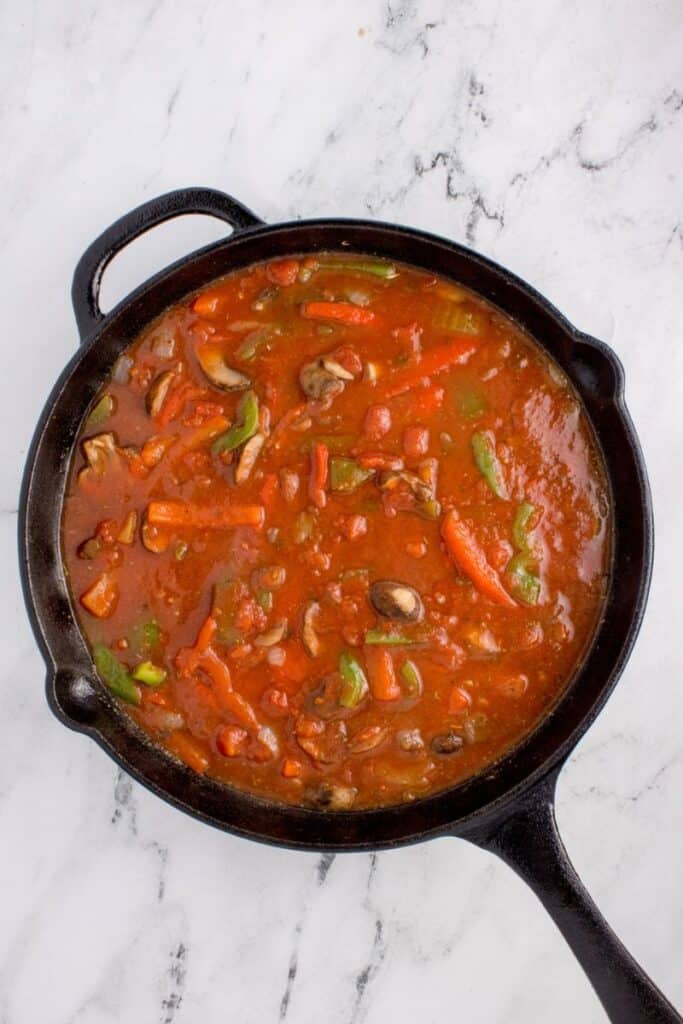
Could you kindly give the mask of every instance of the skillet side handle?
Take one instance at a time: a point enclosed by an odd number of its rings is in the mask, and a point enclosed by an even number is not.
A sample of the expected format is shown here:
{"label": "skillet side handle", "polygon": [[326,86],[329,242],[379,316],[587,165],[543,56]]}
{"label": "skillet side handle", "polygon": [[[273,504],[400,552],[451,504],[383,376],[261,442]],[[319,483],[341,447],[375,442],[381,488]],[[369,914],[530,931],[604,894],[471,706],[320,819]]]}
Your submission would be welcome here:
{"label": "skillet side handle", "polygon": [[553,919],[581,965],[602,1003],[610,1020],[618,1024],[681,1024],[683,1019],[636,962],[609,926],[592,900],[570,862],[556,824],[554,798],[557,773],[553,772],[526,794],[505,819],[494,824],[483,834],[467,837],[478,845],[498,855],[531,887]]}
{"label": "skillet side handle", "polygon": [[82,344],[91,335],[104,317],[99,305],[100,287],[104,271],[111,260],[132,241],[151,228],[175,217],[193,213],[211,215],[228,223],[235,233],[261,226],[264,222],[236,199],[218,190],[192,187],[171,192],[147,201],[122,217],[105,230],[86,250],[76,267],[72,285],[72,302]]}

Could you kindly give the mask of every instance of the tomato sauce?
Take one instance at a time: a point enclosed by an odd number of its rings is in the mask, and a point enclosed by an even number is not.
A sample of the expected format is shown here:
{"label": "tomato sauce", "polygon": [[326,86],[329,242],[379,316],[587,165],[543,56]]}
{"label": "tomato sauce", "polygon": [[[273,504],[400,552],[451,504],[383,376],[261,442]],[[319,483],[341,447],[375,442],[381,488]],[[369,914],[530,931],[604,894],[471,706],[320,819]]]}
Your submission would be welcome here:
{"label": "tomato sauce", "polygon": [[215,282],[163,314],[120,358],[84,422],[73,458],[63,516],[63,555],[75,608],[102,681],[152,740],[197,771],[276,800],[337,810],[399,803],[453,785],[488,767],[533,729],[561,694],[590,641],[605,595],[609,559],[610,505],[601,460],[579,400],[557,365],[507,317],[461,286],[410,267],[358,255],[329,253],[257,264]]}

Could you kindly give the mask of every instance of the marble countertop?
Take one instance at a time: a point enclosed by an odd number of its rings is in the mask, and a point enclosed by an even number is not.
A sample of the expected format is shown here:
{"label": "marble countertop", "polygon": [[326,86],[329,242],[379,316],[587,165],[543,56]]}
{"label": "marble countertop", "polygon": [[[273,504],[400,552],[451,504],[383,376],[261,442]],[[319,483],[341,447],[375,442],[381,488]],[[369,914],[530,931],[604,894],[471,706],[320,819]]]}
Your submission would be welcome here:
{"label": "marble countertop", "polygon": [[[0,9],[2,345],[8,360],[1,379],[4,430],[0,434],[3,671],[0,692],[0,1019],[3,1024],[218,1024],[401,1024],[464,1020],[476,1024],[598,1024],[606,1019],[588,983],[540,905],[507,867],[462,842],[446,839],[381,855],[317,856],[265,848],[205,828],[156,799],[120,772],[90,741],[59,726],[44,703],[43,668],[23,608],[16,567],[17,492],[32,428],[53,381],[77,344],[69,297],[71,273],[82,250],[105,225],[148,197],[186,184],[211,185],[233,193],[266,219],[335,215],[372,217],[415,225],[470,244],[534,283],[580,327],[610,342],[626,366],[628,400],[648,461],[656,511],[657,557],[647,617],[623,681],[561,775],[558,817],[570,855],[604,913],[633,953],[674,1002],[683,1005],[681,864],[683,860],[683,655],[679,646],[683,421],[681,284],[683,272],[683,22],[679,0],[581,4],[460,0],[206,2],[67,0],[59,4],[7,0]],[[109,306],[152,271],[223,232],[220,223],[187,217],[140,240],[111,267],[103,292]]]}

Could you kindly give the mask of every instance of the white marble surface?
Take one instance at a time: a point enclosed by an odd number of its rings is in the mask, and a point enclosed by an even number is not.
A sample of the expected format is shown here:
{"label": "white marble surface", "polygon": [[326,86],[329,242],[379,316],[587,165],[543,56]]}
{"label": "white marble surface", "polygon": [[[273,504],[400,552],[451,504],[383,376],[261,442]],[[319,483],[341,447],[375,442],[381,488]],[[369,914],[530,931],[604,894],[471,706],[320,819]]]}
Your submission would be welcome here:
{"label": "white marble surface", "polygon": [[[683,349],[681,303],[683,264],[683,13],[679,0],[567,3],[562,0],[442,0],[238,2],[7,0],[0,7],[0,247],[3,330],[0,530],[2,538],[0,736],[0,1015],[1,1024],[218,1024],[374,1024],[466,1020],[475,1024],[599,1024],[606,1017],[565,945],[534,898],[505,866],[461,842],[444,840],[390,854],[324,858],[260,847],[212,831],[182,816],[121,775],[98,749],[51,718],[42,693],[42,668],[19,593],[15,549],[17,493],[28,440],[45,395],[77,342],[68,296],[72,269],[84,246],[110,221],[149,196],[189,183],[230,190],[267,219],[339,214],[380,217],[442,232],[496,258],[538,286],[579,326],[610,341],[626,365],[629,403],[648,459],[657,517],[658,551],[649,609],[636,651],[611,702],[564,770],[559,789],[559,820],[576,865],[612,925],[668,995],[683,1006],[681,864],[683,860],[683,657],[680,644]],[[140,242],[113,266],[104,290],[110,302],[165,262],[222,233],[220,226],[197,218],[168,227]]]}

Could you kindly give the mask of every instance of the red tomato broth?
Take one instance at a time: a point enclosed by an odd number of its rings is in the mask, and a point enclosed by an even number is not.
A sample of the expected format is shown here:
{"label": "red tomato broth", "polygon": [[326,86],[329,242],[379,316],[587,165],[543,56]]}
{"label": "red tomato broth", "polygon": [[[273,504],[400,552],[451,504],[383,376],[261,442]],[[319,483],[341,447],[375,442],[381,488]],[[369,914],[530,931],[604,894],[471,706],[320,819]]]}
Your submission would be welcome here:
{"label": "red tomato broth", "polygon": [[[83,425],[80,440],[113,433],[114,445],[101,475],[88,469],[81,444],[73,460],[63,517],[63,556],[81,628],[97,654],[101,646],[118,660],[127,682],[105,679],[114,693],[140,702],[124,706],[150,737],[201,772],[277,800],[343,809],[395,803],[455,784],[488,767],[534,728],[563,691],[591,638],[603,601],[608,571],[609,501],[601,461],[579,400],[558,368],[516,325],[470,291],[401,264],[386,276],[387,264],[367,258],[374,271],[331,265],[364,263],[365,257],[326,254],[256,265],[219,280],[165,313],[130,348],[100,395],[113,398],[114,411],[96,425]],[[260,406],[257,433],[265,438],[245,479],[234,481],[251,439],[226,455],[211,451],[215,440],[248,418],[243,393],[217,388],[201,367],[217,351],[233,371],[248,376]],[[423,621],[406,624],[381,616],[369,601],[369,587],[384,579],[417,590],[424,608]],[[452,517],[460,543],[475,543],[477,558],[511,606],[492,599],[473,569],[460,572],[446,535]],[[184,503],[183,517],[199,516],[201,524],[150,528],[146,513],[150,502]],[[249,509],[262,508],[263,525],[217,526],[213,519]],[[179,369],[153,418],[147,409],[162,374]],[[131,679],[142,660],[167,674],[153,686]],[[407,646],[366,644],[373,630],[417,641]],[[152,436],[162,438],[160,461],[150,468],[139,464]],[[313,396],[302,391],[301,368],[323,356],[328,362],[307,384]],[[344,706],[344,686],[361,687],[363,673],[370,685],[356,706]],[[345,685],[339,659],[351,654],[362,676]],[[158,636],[152,646],[133,642],[144,622],[154,622]],[[204,654],[197,653],[202,627],[212,614],[217,627]],[[412,695],[403,669],[407,660],[419,671],[422,693]],[[133,543],[116,540],[127,514],[137,516]],[[95,585],[106,592],[94,615],[82,598]],[[332,490],[336,473],[356,483],[348,492]],[[536,602],[509,601],[512,582]],[[525,506],[534,506],[523,532],[516,523]],[[269,587],[258,578],[272,566],[279,570]],[[479,465],[473,451],[475,433],[484,452]],[[303,635],[314,637],[318,649],[305,651]],[[397,692],[397,700],[376,699],[376,692]],[[370,406],[385,410],[365,424]],[[303,630],[306,607],[314,632]]]}

